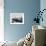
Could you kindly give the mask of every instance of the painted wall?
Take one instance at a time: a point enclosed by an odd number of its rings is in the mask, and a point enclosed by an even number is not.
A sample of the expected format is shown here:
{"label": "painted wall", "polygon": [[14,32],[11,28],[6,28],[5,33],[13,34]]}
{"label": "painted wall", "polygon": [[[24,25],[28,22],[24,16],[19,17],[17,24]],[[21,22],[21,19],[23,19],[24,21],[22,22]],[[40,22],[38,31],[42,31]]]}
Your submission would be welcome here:
{"label": "painted wall", "polygon": [[[32,22],[35,16],[36,18],[36,15],[37,17],[36,12],[38,12],[40,8],[40,0],[4,0],[4,30],[5,34],[4,32],[5,38],[5,40],[10,41],[17,41],[21,38],[25,36],[30,30],[31,32],[32,26]],[[11,25],[9,19],[10,21],[10,14],[11,12],[16,13],[24,13],[24,24],[17,25],[15,24],[16,25]]]}
{"label": "painted wall", "polygon": [[[42,18],[43,16],[43,21],[44,22],[40,21],[40,25],[45,26],[46,28],[46,10],[43,12]],[[40,0],[40,7],[41,11],[44,9],[46,9],[46,4],[46,0]]]}

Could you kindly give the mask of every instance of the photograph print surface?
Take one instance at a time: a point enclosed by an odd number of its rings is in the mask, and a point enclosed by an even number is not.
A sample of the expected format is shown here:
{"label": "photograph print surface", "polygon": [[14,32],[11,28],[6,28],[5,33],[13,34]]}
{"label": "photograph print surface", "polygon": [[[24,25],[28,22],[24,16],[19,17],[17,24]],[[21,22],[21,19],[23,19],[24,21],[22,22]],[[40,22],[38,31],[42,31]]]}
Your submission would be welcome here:
{"label": "photograph print surface", "polygon": [[10,13],[10,24],[24,24],[24,13]]}

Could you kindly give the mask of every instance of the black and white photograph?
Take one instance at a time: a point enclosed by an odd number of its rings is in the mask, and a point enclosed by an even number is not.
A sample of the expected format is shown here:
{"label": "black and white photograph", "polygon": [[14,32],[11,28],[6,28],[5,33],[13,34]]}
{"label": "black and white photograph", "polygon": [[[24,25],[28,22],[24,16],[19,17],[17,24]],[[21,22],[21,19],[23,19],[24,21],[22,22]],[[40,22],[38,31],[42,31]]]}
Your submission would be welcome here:
{"label": "black and white photograph", "polygon": [[10,13],[10,24],[24,24],[24,13]]}

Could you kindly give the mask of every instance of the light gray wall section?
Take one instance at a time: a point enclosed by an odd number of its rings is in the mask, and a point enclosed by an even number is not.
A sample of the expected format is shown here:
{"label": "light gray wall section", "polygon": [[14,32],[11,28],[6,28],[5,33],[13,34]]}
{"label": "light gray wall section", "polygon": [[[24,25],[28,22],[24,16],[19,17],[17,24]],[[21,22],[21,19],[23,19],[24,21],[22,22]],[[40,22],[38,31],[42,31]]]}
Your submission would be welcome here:
{"label": "light gray wall section", "polygon": [[[43,11],[41,10],[46,9],[46,0],[40,0],[40,10]],[[43,21],[44,22],[40,21],[40,25],[45,26],[46,28],[46,11],[44,11],[42,17],[43,17]]]}

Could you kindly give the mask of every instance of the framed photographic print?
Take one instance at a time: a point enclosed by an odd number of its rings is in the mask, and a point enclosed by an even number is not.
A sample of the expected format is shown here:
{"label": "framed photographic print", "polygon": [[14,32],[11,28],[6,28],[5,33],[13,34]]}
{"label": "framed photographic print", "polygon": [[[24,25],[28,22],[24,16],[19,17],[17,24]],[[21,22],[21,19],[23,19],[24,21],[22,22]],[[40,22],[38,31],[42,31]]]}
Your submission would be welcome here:
{"label": "framed photographic print", "polygon": [[10,24],[24,24],[24,13],[10,13]]}

